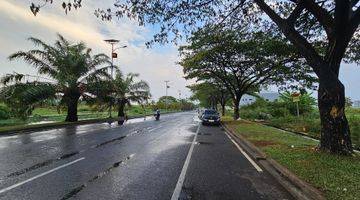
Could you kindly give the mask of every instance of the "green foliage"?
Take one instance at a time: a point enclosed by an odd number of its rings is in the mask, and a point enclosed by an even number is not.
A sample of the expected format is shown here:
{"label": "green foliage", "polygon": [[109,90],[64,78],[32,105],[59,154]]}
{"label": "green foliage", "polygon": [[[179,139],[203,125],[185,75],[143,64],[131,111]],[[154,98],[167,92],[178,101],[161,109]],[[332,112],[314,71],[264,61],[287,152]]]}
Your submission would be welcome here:
{"label": "green foliage", "polygon": [[[94,82],[98,82],[101,78],[105,78],[109,77],[107,73],[107,67],[97,68],[100,66],[110,63],[108,57],[104,54],[98,54],[93,56],[90,49],[82,42],[76,43],[75,44],[67,40],[63,36],[59,35],[57,41],[52,45],[47,44],[39,39],[32,37],[28,39],[38,48],[27,51],[19,51],[9,56],[9,60],[21,59],[37,69],[38,75],[43,75],[46,77],[34,77],[43,81],[31,81],[27,80],[24,84],[24,79],[30,75],[18,74],[19,73],[8,74],[2,78],[2,83],[6,86],[2,88],[1,97],[5,103],[9,106],[16,115],[25,118],[29,116],[35,106],[61,95],[61,99],[58,106],[75,107],[80,97],[89,98],[86,93],[88,85]],[[67,120],[72,121],[77,121],[76,112],[68,112]]]}
{"label": "green foliage", "polygon": [[0,120],[2,120],[9,119],[10,117],[10,110],[6,105],[0,104]]}
{"label": "green foliage", "polygon": [[[299,118],[295,116],[291,115],[284,117],[274,117],[267,121],[266,123],[273,126],[278,127],[292,131],[300,132],[305,133],[311,136],[316,138],[320,138],[321,125],[320,124],[319,114],[317,110],[309,114],[304,115]],[[348,121],[353,145],[358,149],[360,148],[360,109],[350,108],[352,109],[347,109],[348,114]],[[254,119],[253,117],[248,119]]]}
{"label": "green foliage", "polygon": [[178,101],[175,97],[171,96],[163,96],[158,99],[158,103],[162,103],[164,104],[166,103],[170,105],[171,104],[177,103]]}
{"label": "green foliage", "polygon": [[29,83],[24,83],[16,82],[15,84],[6,86],[0,89],[0,98],[10,109],[14,116],[24,119],[31,115],[35,105],[47,99],[55,98],[55,89],[53,85],[48,83],[35,82]]}
{"label": "green foliage", "polygon": [[88,103],[95,106],[99,110],[107,110],[111,104],[111,106],[115,105],[117,108],[118,116],[125,116],[125,113],[124,113],[126,105],[130,107],[134,103],[141,104],[145,104],[151,96],[149,86],[147,82],[143,80],[137,80],[140,74],[131,73],[124,75],[119,68],[116,68],[115,78],[110,80],[105,80],[91,84],[89,87],[89,89],[92,93],[96,95],[96,99],[91,99]]}
{"label": "green foliage", "polygon": [[[293,102],[291,96],[289,92],[284,92],[286,93],[281,94],[279,101],[269,102],[261,98],[257,98],[255,102],[249,105],[242,106],[240,112],[240,117],[247,119],[257,119],[266,120],[280,118],[295,116],[297,115],[296,107],[296,103]],[[304,93],[300,99],[299,105],[300,115],[310,115],[314,110],[315,99],[308,94]]]}
{"label": "green foliage", "polygon": [[[181,111],[193,110],[195,107],[195,105],[191,102],[185,99],[178,100],[175,98],[171,96],[163,96],[159,98],[158,102],[152,102],[150,106],[154,110],[158,109],[163,110],[178,110],[176,111],[183,110]],[[165,103],[166,102],[168,103]]]}
{"label": "green foliage", "polygon": [[[298,102],[299,107],[299,111],[300,115],[311,113],[312,110],[314,110],[314,106],[316,105],[316,99],[311,96],[312,95],[305,92],[303,92],[300,97],[300,102]],[[280,102],[283,102],[286,107],[292,115],[296,115],[297,113],[297,107],[295,101],[294,103],[291,94],[291,92],[286,91],[280,95]]]}
{"label": "green foliage", "polygon": [[351,107],[353,104],[353,102],[351,98],[349,97],[345,97],[345,107]]}
{"label": "green foliage", "polygon": [[188,86],[187,87],[191,90],[193,94],[192,93],[191,99],[196,100],[200,102],[200,107],[207,108],[217,107],[215,106],[219,104],[224,106],[230,99],[230,94],[228,90],[219,83],[214,81],[215,82],[205,81],[207,82],[198,83]]}

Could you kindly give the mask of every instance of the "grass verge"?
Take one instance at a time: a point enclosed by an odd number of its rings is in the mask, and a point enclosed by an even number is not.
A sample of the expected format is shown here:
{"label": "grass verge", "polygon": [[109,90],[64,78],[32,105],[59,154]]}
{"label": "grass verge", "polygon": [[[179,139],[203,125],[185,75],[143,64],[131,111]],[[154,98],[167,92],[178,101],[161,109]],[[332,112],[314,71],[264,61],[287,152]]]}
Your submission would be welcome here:
{"label": "grass verge", "polygon": [[351,157],[346,157],[329,154],[322,152],[314,151],[318,142],[304,138],[298,135],[287,133],[274,128],[251,122],[245,121],[232,121],[226,118],[223,123],[229,128],[233,130],[235,134],[240,134],[246,138],[269,156],[287,168],[302,179],[322,191],[327,199],[336,200],[340,200],[360,199],[360,157],[358,154]]}
{"label": "grass verge", "polygon": [[[48,120],[52,122],[50,123],[34,124],[30,124],[30,125],[25,123],[5,126],[0,126],[0,135],[2,134],[15,133],[25,131],[39,130],[44,129],[48,129],[65,126],[70,125],[76,125],[94,123],[105,121],[108,121],[109,119],[107,115],[79,115],[79,121],[77,122],[66,122],[62,120],[66,119],[62,117],[54,118],[50,118],[55,121]],[[144,114],[139,114],[131,113],[133,114],[129,115],[129,119],[135,118],[139,118],[144,117]],[[181,112],[182,111],[173,110],[166,112],[162,112],[162,114],[168,114],[172,113]],[[114,117],[110,120],[115,121],[116,121],[118,117]],[[146,116],[152,116],[152,114],[146,114]]]}

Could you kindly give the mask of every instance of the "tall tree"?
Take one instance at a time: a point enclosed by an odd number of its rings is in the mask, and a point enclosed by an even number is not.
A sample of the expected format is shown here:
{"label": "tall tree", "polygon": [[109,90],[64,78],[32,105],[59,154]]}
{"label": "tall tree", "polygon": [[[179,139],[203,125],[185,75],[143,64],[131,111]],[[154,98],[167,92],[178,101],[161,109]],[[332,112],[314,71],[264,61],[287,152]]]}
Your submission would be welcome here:
{"label": "tall tree", "polygon": [[[48,83],[44,82],[26,82],[24,83],[20,81],[25,77],[21,74],[13,74],[12,77],[9,74],[2,79],[2,83],[6,83],[5,86],[0,89],[0,97],[1,101],[5,103],[10,109],[13,116],[20,118],[24,120],[31,115],[35,105],[47,99],[56,99],[56,90],[53,84]],[[11,80],[5,80],[13,77],[14,81],[13,85],[7,83]]]}
{"label": "tall tree", "polygon": [[226,115],[225,114],[225,108],[226,104],[231,97],[227,90],[221,84],[207,81],[200,83],[198,83],[187,86],[192,92],[193,94],[191,98],[199,101],[202,107],[206,107],[217,108],[217,105],[220,103],[222,116]]}
{"label": "tall tree", "polygon": [[104,64],[110,64],[108,56],[104,54],[98,54],[93,56],[90,49],[82,42],[74,44],[66,39],[62,36],[58,34],[58,39],[53,46],[49,45],[39,39],[31,37],[29,39],[35,46],[40,48],[27,51],[19,51],[9,56],[9,60],[21,59],[36,68],[39,75],[43,75],[44,82],[32,81],[22,82],[27,76],[23,74],[9,74],[3,77],[2,83],[6,85],[4,89],[5,98],[12,99],[18,99],[20,103],[25,103],[24,105],[29,106],[47,98],[53,98],[55,93],[61,95],[61,100],[60,104],[67,106],[67,115],[65,121],[73,122],[78,120],[77,109],[79,98],[82,96],[86,97],[87,85],[92,82],[96,82],[102,78],[108,78],[107,70],[107,66],[103,67]]}
{"label": "tall tree", "polygon": [[95,101],[90,103],[96,104],[102,109],[106,109],[110,105],[116,105],[118,113],[118,124],[121,125],[124,123],[125,115],[125,107],[127,106],[131,107],[132,103],[144,104],[147,100],[151,97],[150,90],[148,83],[143,80],[138,80],[139,74],[131,73],[124,75],[119,68],[115,68],[115,79],[106,80],[101,82],[94,83],[91,87],[91,93],[96,95]]}
{"label": "tall tree", "polygon": [[[339,72],[342,60],[347,59],[359,59],[359,40],[360,6],[359,0],[281,0],[277,1],[255,0],[200,0],[196,1],[160,0],[155,1],[143,0],[118,2],[111,8],[104,10],[98,9],[95,14],[103,19],[111,19],[114,15],[118,17],[126,16],[137,19],[140,24],[148,23],[152,24],[159,23],[161,28],[160,33],[155,35],[153,41],[168,42],[168,32],[173,33],[175,39],[179,37],[181,31],[188,31],[199,25],[213,23],[219,24],[230,20],[232,24],[241,22],[247,18],[267,20],[274,22],[284,35],[298,50],[315,72],[319,79],[318,98],[318,106],[320,111],[321,125],[321,140],[320,145],[321,149],[340,154],[348,154],[352,152],[352,148],[348,123],[345,113],[345,89],[339,78]],[[33,4],[32,12],[37,13],[40,7]],[[258,10],[268,15],[254,15]],[[43,2],[53,2],[47,0]]]}
{"label": "tall tree", "polygon": [[[179,65],[183,66],[185,78],[190,79],[194,78],[198,81],[205,80],[214,80],[227,90],[233,100],[234,110],[234,119],[239,119],[239,104],[241,99],[244,94],[257,90],[260,86],[272,84],[282,84],[300,80],[305,87],[314,80],[310,74],[311,70],[296,56],[289,45],[285,43],[280,39],[262,32],[255,32],[232,30],[218,30],[211,27],[206,27],[193,34],[189,41],[190,44],[179,48],[183,58]],[[292,67],[295,65],[301,65],[298,67]]]}

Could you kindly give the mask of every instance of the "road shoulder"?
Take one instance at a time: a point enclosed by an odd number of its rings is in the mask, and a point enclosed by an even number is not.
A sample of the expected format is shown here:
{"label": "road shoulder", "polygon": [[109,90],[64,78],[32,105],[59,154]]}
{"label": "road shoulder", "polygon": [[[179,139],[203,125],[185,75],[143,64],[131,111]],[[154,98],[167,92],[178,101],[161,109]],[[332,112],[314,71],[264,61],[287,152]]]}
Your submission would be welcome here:
{"label": "road shoulder", "polygon": [[262,172],[256,169],[231,141],[220,127],[210,126],[201,126],[198,134],[196,143],[188,170],[181,193],[180,199],[292,199],[292,197],[282,188],[280,184],[273,180],[271,176],[266,172]]}
{"label": "road shoulder", "polygon": [[256,146],[250,142],[244,137],[240,134],[236,134],[233,129],[225,124],[224,127],[226,131],[246,152],[254,159],[268,172],[282,185],[295,199],[306,199],[310,200],[325,199],[325,198],[321,192],[309,184],[302,180],[293,173],[286,168],[281,165],[273,159],[269,157]]}

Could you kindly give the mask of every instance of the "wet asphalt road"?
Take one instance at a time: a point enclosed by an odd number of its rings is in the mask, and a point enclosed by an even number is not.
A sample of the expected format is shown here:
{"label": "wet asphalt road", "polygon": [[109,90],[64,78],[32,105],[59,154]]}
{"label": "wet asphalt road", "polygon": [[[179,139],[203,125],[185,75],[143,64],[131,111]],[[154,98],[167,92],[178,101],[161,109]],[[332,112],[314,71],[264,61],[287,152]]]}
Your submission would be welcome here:
{"label": "wet asphalt road", "polygon": [[0,199],[123,199],[170,199],[179,196],[180,199],[292,199],[287,192],[265,172],[258,171],[222,131],[220,127],[198,125],[195,112],[188,112],[161,116],[160,121],[138,119],[129,121],[126,125],[120,127],[114,124],[99,124],[83,125],[24,134],[0,137]]}

